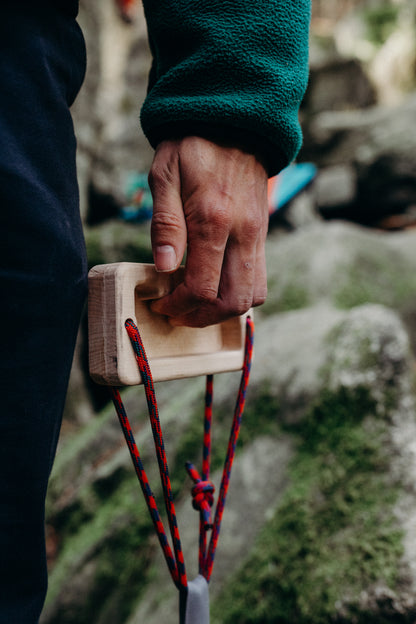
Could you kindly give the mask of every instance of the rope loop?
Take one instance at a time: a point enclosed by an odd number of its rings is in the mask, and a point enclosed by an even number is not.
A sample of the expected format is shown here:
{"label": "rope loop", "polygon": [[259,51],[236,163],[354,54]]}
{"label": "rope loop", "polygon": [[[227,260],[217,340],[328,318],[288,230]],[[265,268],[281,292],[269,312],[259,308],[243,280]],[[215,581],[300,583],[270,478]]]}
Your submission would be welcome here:
{"label": "rope loop", "polygon": [[[124,323],[135,354],[137,364],[142,378],[147,401],[150,420],[158,463],[173,549],[170,545],[159,513],[155,497],[150,487],[124,406],[117,388],[111,388],[113,401],[148,508],[172,578],[178,589],[186,592],[188,585],[183,554],[177,522],[161,426],[152,377],[146,353],[138,329],[130,318]],[[211,508],[214,502],[214,486],[209,479],[210,466],[213,383],[213,376],[208,374],[206,382],[202,470],[202,476],[190,461],[185,466],[194,484],[192,489],[193,505],[200,513],[199,558],[199,573],[209,582],[211,576],[228,486],[240,428],[251,364],[253,348],[254,326],[252,319],[248,317],[246,323],[245,355],[241,379],[223,471],[219,494],[213,522],[211,522]],[[212,529],[209,545],[207,547],[207,532]]]}

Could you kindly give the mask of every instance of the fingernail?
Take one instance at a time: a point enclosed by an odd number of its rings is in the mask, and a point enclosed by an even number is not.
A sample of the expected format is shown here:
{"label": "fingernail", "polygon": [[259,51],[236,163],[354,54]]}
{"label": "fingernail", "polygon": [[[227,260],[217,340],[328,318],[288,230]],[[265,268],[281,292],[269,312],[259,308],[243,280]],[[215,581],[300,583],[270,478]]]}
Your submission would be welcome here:
{"label": "fingernail", "polygon": [[170,245],[163,245],[155,248],[154,255],[154,260],[157,271],[162,272],[166,272],[173,271],[176,267],[176,254],[174,248]]}

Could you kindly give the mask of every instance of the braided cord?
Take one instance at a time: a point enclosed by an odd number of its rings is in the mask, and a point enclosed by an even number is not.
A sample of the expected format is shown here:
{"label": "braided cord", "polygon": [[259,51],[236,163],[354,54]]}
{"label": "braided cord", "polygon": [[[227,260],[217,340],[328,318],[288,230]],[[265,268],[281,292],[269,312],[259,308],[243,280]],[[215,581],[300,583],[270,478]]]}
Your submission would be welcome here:
{"label": "braided cord", "polygon": [[[207,376],[205,400],[202,477],[192,464],[188,462],[186,466],[189,475],[195,484],[192,490],[194,508],[200,511],[199,550],[199,573],[209,582],[212,572],[215,554],[218,542],[223,513],[230,480],[230,476],[240,429],[252,360],[254,336],[254,323],[248,316],[246,326],[245,354],[242,374],[231,430],[222,476],[219,496],[216,508],[214,521],[212,524],[209,511],[213,503],[213,495],[214,487],[210,479],[210,464],[211,442],[213,387],[213,379],[211,375]],[[211,539],[207,550],[207,533],[208,529],[212,529]]]}
{"label": "braided cord", "polygon": [[205,578],[209,582],[212,572],[215,554],[218,542],[222,518],[229,486],[231,471],[235,455],[236,447],[240,430],[251,366],[254,340],[254,321],[248,316],[246,326],[245,354],[242,374],[232,425],[221,481],[219,496],[217,504],[211,537],[209,544],[208,551],[204,557],[200,556],[200,562],[203,558],[203,565],[200,572]]}
{"label": "braided cord", "polygon": [[[187,580],[184,560],[179,533],[162,433],[153,381],[145,350],[138,330],[132,319],[127,319],[125,326],[132,344],[145,391],[168,519],[174,554],[171,548],[145,471],[119,391],[115,388],[111,388],[113,401],[148,508],[172,578],[178,589],[187,590]],[[199,552],[199,571],[209,583],[214,561],[235,452],[240,429],[250,371],[253,350],[254,326],[252,319],[248,316],[246,327],[245,352],[243,369],[223,471],[218,502],[217,503],[214,522],[212,524],[210,510],[214,501],[214,487],[209,478],[210,472],[213,380],[213,375],[207,375],[205,400],[202,477],[190,462],[186,463],[186,468],[195,485],[192,490],[194,508],[200,511]],[[207,532],[212,529],[209,545],[207,550]]]}
{"label": "braided cord", "polygon": [[171,575],[175,585],[179,588],[187,586],[186,577],[181,579],[178,571],[178,567],[167,538],[166,533],[158,509],[155,497],[152,491],[135,441],[134,436],[121,399],[118,389],[112,387],[111,391],[114,404],[121,426],[136,472],[154,526]]}
{"label": "braided cord", "polygon": [[138,330],[132,320],[128,319],[125,324],[126,329],[131,341],[140,373],[143,381],[158,463],[165,503],[175,556],[173,557],[162,522],[161,522],[154,495],[149,496],[147,487],[143,487],[143,483],[149,483],[144,469],[137,466],[136,458],[139,454],[136,444],[131,451],[129,441],[133,436],[128,434],[127,440],[125,426],[127,415],[120,418],[118,400],[115,401],[115,405],[123,431],[125,435],[137,474],[161,545],[170,571],[175,584],[179,589],[188,587],[184,560],[179,533],[168,468],[153,381],[145,350]]}
{"label": "braided cord", "polygon": [[[212,416],[213,390],[213,375],[208,375],[206,379],[205,405],[204,422],[203,448],[202,471],[202,482],[206,483],[205,488],[209,493],[209,488],[211,484],[209,481],[211,458],[211,438]],[[212,528],[211,519],[208,515],[208,521],[201,511],[200,517],[199,536],[199,573],[202,574],[205,566],[205,556],[207,544],[207,533],[208,529]],[[207,500],[212,507],[213,499],[214,486],[212,486],[212,499]]]}
{"label": "braided cord", "polygon": [[206,481],[209,477],[210,471],[211,447],[211,437],[212,415],[213,391],[213,375],[207,375],[206,382],[205,402],[204,425],[203,450],[202,471],[202,479]]}

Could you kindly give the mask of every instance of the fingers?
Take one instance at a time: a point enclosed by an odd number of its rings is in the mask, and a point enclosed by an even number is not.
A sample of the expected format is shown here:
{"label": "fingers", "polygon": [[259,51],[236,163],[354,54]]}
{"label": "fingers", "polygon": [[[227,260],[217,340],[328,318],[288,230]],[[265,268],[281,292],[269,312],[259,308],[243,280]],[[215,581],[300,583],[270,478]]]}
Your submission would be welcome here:
{"label": "fingers", "polygon": [[[195,237],[195,253],[192,247],[188,253],[185,280],[172,294],[154,303],[153,310],[169,316],[172,324],[200,327],[219,322],[231,317],[245,313],[250,307],[263,304],[267,291],[266,266],[264,252],[265,227],[258,229],[259,219],[241,210],[238,221],[239,227],[235,229],[217,227],[217,236],[207,235],[200,241]],[[205,259],[202,268],[201,257]],[[217,245],[211,244],[214,239]]]}
{"label": "fingers", "polygon": [[265,252],[264,245],[260,244],[257,246],[256,257],[256,275],[255,279],[254,284],[252,307],[262,306],[265,302],[267,297],[267,274]]}
{"label": "fingers", "polygon": [[[224,277],[231,269],[223,267],[223,275],[218,296],[215,300],[208,301],[200,305],[191,312],[171,319],[172,325],[185,325],[193,327],[202,327],[221,322],[229,318],[245,313],[252,306],[253,278],[253,270],[249,261],[239,265],[239,275],[241,279],[241,283],[236,283],[236,280],[228,279]],[[225,265],[236,265],[237,263],[227,261]],[[225,257],[231,259],[233,256],[227,253]],[[230,284],[227,289],[226,283]]]}
{"label": "fingers", "polygon": [[180,192],[180,176],[177,158],[171,150],[167,154],[163,143],[161,149],[157,150],[149,176],[149,183],[153,198],[153,212],[151,228],[152,249],[156,269],[161,272],[171,272],[177,269],[181,262],[185,251],[187,237],[186,226]]}
{"label": "fingers", "polygon": [[[263,232],[260,234],[254,226],[245,222],[245,226],[238,235],[230,234],[225,248],[217,297],[210,299],[202,300],[190,311],[171,316],[172,325],[184,325],[198,327],[220,322],[234,316],[243,314],[252,307],[264,303],[267,292],[266,263],[265,264]],[[184,291],[178,288],[176,292],[182,296]],[[193,294],[187,293],[191,301]],[[180,305],[174,312],[180,311]],[[169,305],[164,309],[169,312]]]}
{"label": "fingers", "polygon": [[152,242],[157,269],[168,271],[178,264],[187,244],[187,256],[183,283],[170,294],[152,304],[152,310],[168,316],[173,325],[205,326],[245,312],[251,307],[264,303],[267,289],[264,249],[268,220],[267,191],[267,175],[261,163],[252,155],[238,149],[220,146],[196,137],[192,137],[176,142],[165,141],[157,152],[150,179],[155,204],[152,228]]}
{"label": "fingers", "polygon": [[256,243],[255,272],[252,307],[260,306],[266,301],[267,295],[267,271],[266,262],[265,247],[269,221],[267,195],[266,193],[265,197],[260,200],[260,206],[263,206],[263,212],[261,222],[262,224],[258,232],[258,238]]}
{"label": "fingers", "polygon": [[209,192],[196,193],[187,203],[187,217],[186,222],[188,238],[187,258],[185,268],[184,282],[176,288],[172,294],[154,303],[153,309],[158,312],[178,319],[200,308],[209,308],[211,303],[216,303],[217,301],[224,256],[230,229],[230,221],[228,212],[220,207],[218,203],[209,199]]}

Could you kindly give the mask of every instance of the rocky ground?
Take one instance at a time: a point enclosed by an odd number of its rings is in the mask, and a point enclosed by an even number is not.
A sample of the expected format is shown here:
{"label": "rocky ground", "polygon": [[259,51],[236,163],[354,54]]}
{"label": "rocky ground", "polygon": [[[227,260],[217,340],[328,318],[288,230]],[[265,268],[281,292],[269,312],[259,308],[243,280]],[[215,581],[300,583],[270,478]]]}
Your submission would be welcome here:
{"label": "rocky ground", "polygon": [[[245,421],[212,582],[212,622],[411,622],[416,615],[414,602],[416,523],[416,425],[414,407],[414,334],[416,295],[415,265],[416,232],[382,233],[340,222],[317,223],[288,234],[272,230],[268,242],[270,299],[256,315],[256,351]],[[55,466],[49,494],[48,529],[51,557],[50,591],[43,623],[175,622],[177,596],[152,533],[136,479],[111,405],[96,417],[65,436]],[[160,409],[178,504],[179,520],[190,574],[196,573],[197,518],[190,505],[189,484],[183,466],[184,460],[198,458],[202,432],[203,381],[199,379],[158,385]],[[238,380],[235,374],[217,378],[214,465],[219,468]],[[150,470],[153,483],[157,483],[143,393],[137,388],[125,393],[127,406],[135,419],[138,441]]]}
{"label": "rocky ground", "polygon": [[[310,86],[302,112],[306,140],[300,159],[316,163],[319,172],[313,184],[272,219],[267,245],[269,298],[256,313],[255,357],[242,432],[211,584],[212,624],[352,624],[411,623],[416,621],[416,456],[415,379],[416,335],[416,187],[414,121],[416,106],[412,68],[416,58],[412,2],[386,3],[384,13],[370,0],[351,13],[337,14],[336,29],[327,19],[336,9],[322,0],[315,3]],[[47,519],[50,586],[42,624],[170,624],[178,621],[178,598],[155,539],[115,414],[105,392],[91,385],[86,374],[85,332],[82,328],[72,375],[61,442],[49,489]],[[74,110],[79,143],[80,186],[90,265],[121,260],[151,261],[148,224],[131,226],[117,219],[118,206],[122,205],[126,171],[147,168],[152,155],[138,132],[137,102],[143,98],[149,57],[143,21],[128,24],[118,19],[111,0],[92,0],[82,6],[81,19],[88,35],[90,66],[85,89]],[[157,390],[189,576],[196,574],[197,516],[190,504],[190,483],[183,466],[188,458],[199,463],[202,429],[203,379],[158,384]],[[218,482],[238,381],[238,373],[216,378],[214,409],[214,470]],[[157,484],[157,473],[142,389],[132,388],[123,394],[152,484]]]}

